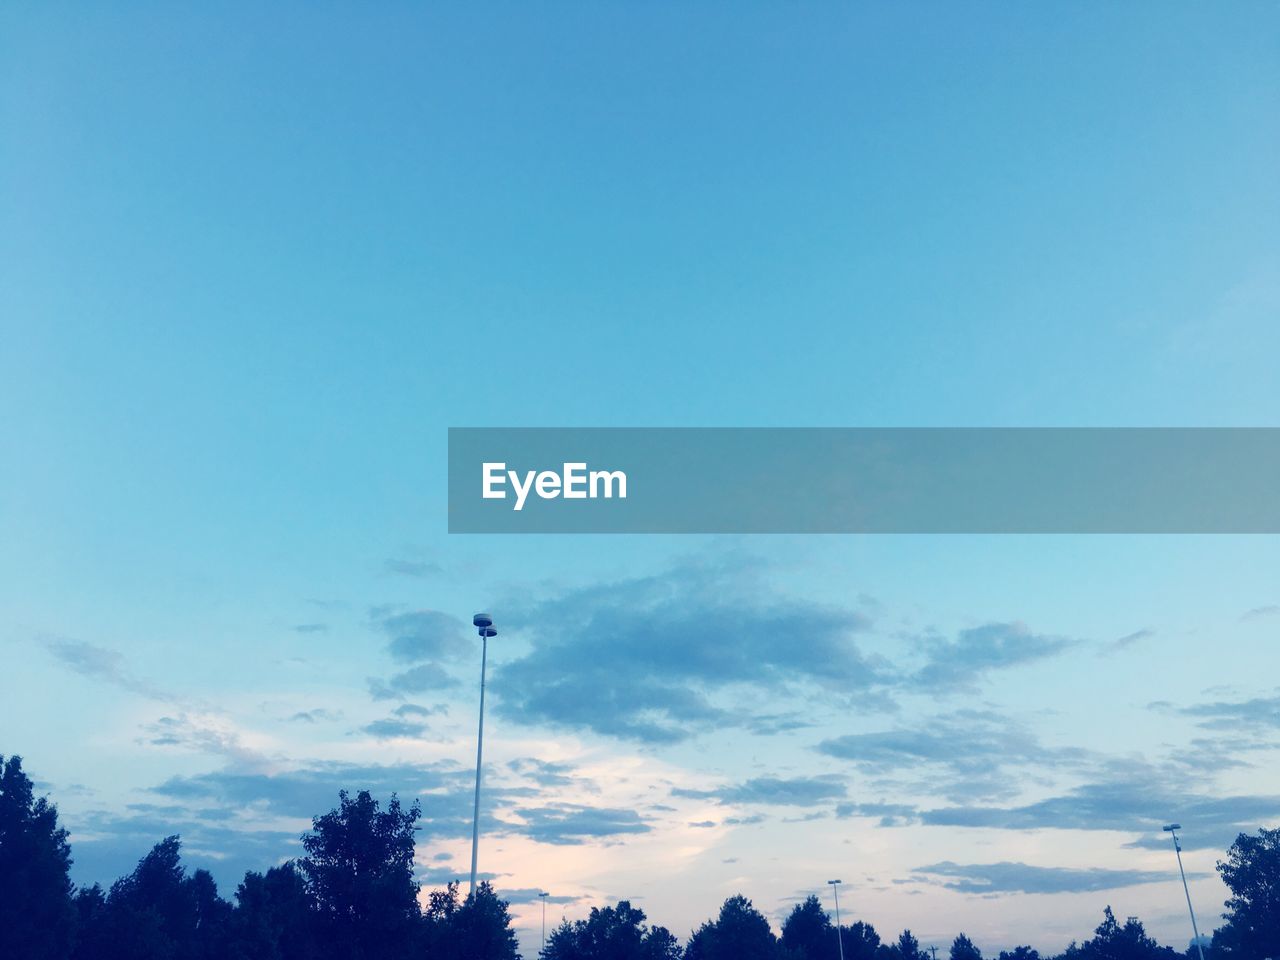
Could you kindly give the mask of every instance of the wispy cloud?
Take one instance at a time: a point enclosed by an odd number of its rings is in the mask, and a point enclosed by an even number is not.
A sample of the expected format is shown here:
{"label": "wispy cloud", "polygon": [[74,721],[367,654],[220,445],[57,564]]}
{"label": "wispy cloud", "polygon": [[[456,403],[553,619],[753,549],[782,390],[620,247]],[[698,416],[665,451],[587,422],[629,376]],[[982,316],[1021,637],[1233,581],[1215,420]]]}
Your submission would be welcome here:
{"label": "wispy cloud", "polygon": [[125,657],[119,652],[106,647],[75,639],[56,637],[44,637],[41,642],[59,662],[81,675],[113,685],[133,693],[152,699],[164,701],[175,700],[173,696],[134,674],[128,669]]}
{"label": "wispy cloud", "polygon": [[1142,641],[1156,635],[1153,630],[1145,628],[1126,634],[1104,645],[1104,652],[1116,652],[1131,648]]}
{"label": "wispy cloud", "polygon": [[366,733],[378,739],[390,739],[411,737],[415,738],[424,736],[427,732],[428,728],[426,724],[392,717],[374,721],[361,728]]}
{"label": "wispy cloud", "polygon": [[425,717],[449,713],[447,707],[441,703],[430,707],[412,703],[406,703],[397,707],[392,713],[399,717]]}
{"label": "wispy cloud", "polygon": [[1150,769],[1135,763],[1129,777],[1119,773],[1109,779],[1085,784],[1064,793],[1028,804],[1005,807],[971,805],[922,810],[918,817],[924,825],[1011,830],[1066,829],[1091,831],[1104,830],[1141,834],[1131,846],[1161,848],[1169,842],[1160,827],[1173,818],[1185,824],[1184,847],[1225,849],[1240,831],[1251,832],[1280,818],[1280,796],[1256,795],[1217,796],[1197,791],[1188,783],[1179,782],[1176,777],[1150,778]]}
{"label": "wispy cloud", "polygon": [[1202,728],[1235,732],[1245,730],[1280,730],[1280,691],[1275,695],[1232,701],[1222,700],[1178,708],[1178,713],[1198,720]]}
{"label": "wispy cloud", "polygon": [[[526,888],[517,888],[499,887],[498,892],[503,899],[513,904],[537,904],[542,898],[543,891],[536,887]],[[547,903],[555,905],[566,905],[576,903],[585,898],[568,895],[556,895],[548,893],[545,897]]]}
{"label": "wispy cloud", "polygon": [[[954,799],[973,799],[1012,796],[1018,792],[1029,768],[1050,765],[1057,769],[1084,764],[1091,754],[1079,748],[1047,748],[1031,732],[1014,720],[992,711],[966,710],[935,716],[920,725],[875,732],[842,735],[821,741],[816,748],[819,753],[846,761],[868,775],[889,775],[919,771],[922,766],[928,767],[931,787]],[[1009,771],[1017,769],[1019,776],[1011,776]]]}
{"label": "wispy cloud", "polygon": [[425,561],[400,558],[388,558],[383,561],[382,568],[385,573],[420,579],[425,579],[441,574],[444,570],[439,564]]}
{"label": "wispy cloud", "polygon": [[517,758],[508,762],[507,768],[519,776],[532,781],[546,789],[564,788],[584,781],[575,775],[574,768],[569,764],[549,762],[534,758]]}
{"label": "wispy cloud", "polygon": [[[1170,878],[1168,871],[1151,871],[1095,868],[1089,869],[1035,866],[1017,862],[1003,862],[984,864],[959,864],[948,860],[915,869],[914,873],[926,875],[928,879],[939,878],[942,887],[964,893],[986,895],[1021,893],[1043,894],[1097,892],[1149,883],[1168,882]],[[1198,879],[1206,874],[1188,874],[1189,878]]]}
{"label": "wispy cloud", "polygon": [[[886,703],[888,698],[873,692],[890,682],[886,663],[861,653],[854,636],[870,627],[868,617],[856,611],[801,603],[774,595],[760,583],[750,566],[706,563],[682,565],[662,575],[572,590],[518,612],[516,626],[531,640],[532,652],[497,668],[494,688],[504,690],[497,708],[508,718],[524,723],[570,727],[656,744],[676,742],[713,727],[769,722],[736,704],[732,709],[718,702],[716,694],[740,688],[761,693],[823,689],[839,696]],[[790,727],[795,720],[773,717]]]}
{"label": "wispy cloud", "polygon": [[918,820],[918,810],[910,804],[878,802],[847,802],[836,804],[835,813],[837,818],[866,817],[879,819],[879,826],[888,827],[905,826]]}
{"label": "wispy cloud", "polygon": [[376,608],[371,614],[374,627],[389,638],[387,650],[394,660],[404,663],[413,663],[444,658],[465,649],[468,631],[461,620],[449,614],[432,610],[424,610],[388,613]]}
{"label": "wispy cloud", "polygon": [[1052,657],[1074,646],[1077,642],[1066,638],[1033,632],[1022,622],[996,622],[960,631],[954,639],[928,635],[920,639],[917,644],[927,657],[925,664],[917,670],[911,680],[913,686],[944,692],[972,690],[993,671],[1026,665]]}
{"label": "wispy cloud", "polygon": [[302,722],[312,724],[323,722],[332,722],[341,719],[342,713],[324,708],[314,708],[310,710],[296,712],[288,718],[292,722]]}
{"label": "wispy cloud", "polygon": [[368,678],[367,683],[371,697],[376,700],[401,699],[413,694],[447,690],[459,685],[459,681],[437,664],[425,663],[395,674],[384,680],[377,678]]}
{"label": "wispy cloud", "polygon": [[1278,616],[1280,616],[1280,605],[1274,604],[1268,604],[1251,609],[1242,614],[1240,618],[1241,622],[1248,622]]}
{"label": "wispy cloud", "polygon": [[686,788],[674,788],[670,794],[675,797],[698,799],[713,799],[724,804],[744,805],[749,804],[809,807],[845,797],[848,789],[841,778],[831,776],[786,778],[770,777],[753,778],[740,783],[714,789],[701,790]]}
{"label": "wispy cloud", "polygon": [[156,746],[174,746],[228,758],[243,769],[264,769],[269,767],[271,762],[261,751],[248,745],[242,732],[225,718],[211,715],[189,714],[184,712],[173,716],[163,716],[145,725],[143,742]]}
{"label": "wispy cloud", "polygon": [[371,626],[388,638],[387,651],[394,662],[413,665],[386,678],[370,677],[367,682],[370,695],[374,700],[403,699],[413,694],[446,690],[458,685],[458,681],[440,664],[449,661],[466,649],[467,628],[460,619],[442,612],[430,610],[402,611],[392,607],[373,607],[369,614]]}
{"label": "wispy cloud", "polygon": [[432,795],[424,803],[425,835],[463,836],[470,828],[469,787],[472,771],[448,760],[429,763],[379,765],[326,762],[269,771],[242,769],[233,765],[224,770],[171,778],[151,790],[171,802],[254,811],[275,816],[305,819],[336,806],[339,789],[354,791],[365,789],[382,799],[395,792],[408,799],[428,790]]}
{"label": "wispy cloud", "polygon": [[540,842],[559,845],[581,844],[591,839],[604,839],[651,832],[652,828],[634,809],[593,807],[571,804],[559,804],[550,806],[517,808],[514,812],[524,821],[518,828],[518,832]]}

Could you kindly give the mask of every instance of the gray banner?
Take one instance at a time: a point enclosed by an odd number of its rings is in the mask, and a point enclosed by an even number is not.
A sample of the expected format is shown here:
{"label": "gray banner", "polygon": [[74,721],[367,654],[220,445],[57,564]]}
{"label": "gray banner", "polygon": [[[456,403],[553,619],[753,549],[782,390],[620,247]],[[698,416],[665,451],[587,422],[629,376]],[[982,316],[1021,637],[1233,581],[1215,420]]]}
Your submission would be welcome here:
{"label": "gray banner", "polygon": [[449,433],[449,531],[457,533],[1280,533],[1280,428],[912,428],[450,428]]}

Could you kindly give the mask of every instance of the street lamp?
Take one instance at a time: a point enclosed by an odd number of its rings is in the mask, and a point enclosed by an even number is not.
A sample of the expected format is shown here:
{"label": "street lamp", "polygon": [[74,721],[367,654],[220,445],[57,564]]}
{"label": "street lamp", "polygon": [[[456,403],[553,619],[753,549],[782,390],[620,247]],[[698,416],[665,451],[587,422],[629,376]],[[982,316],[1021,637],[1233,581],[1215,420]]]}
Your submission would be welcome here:
{"label": "street lamp", "polygon": [[839,960],[844,960],[843,947],[843,940],[841,926],[838,896],[838,886],[843,882],[839,879],[827,880],[828,885],[832,886],[835,901],[836,923],[836,929],[838,944],[839,956]]}
{"label": "street lamp", "polygon": [[1174,845],[1192,924],[1195,941],[1200,960],[1205,960],[1192,904],[1189,894],[1189,890],[1181,858],[1181,848],[1176,831],[1181,828],[1181,824],[1175,823],[1163,826],[1163,831],[1171,834]]}
{"label": "street lamp", "polygon": [[473,837],[470,882],[470,895],[474,897],[476,888],[478,843],[478,823],[480,803],[484,715],[485,675],[487,664],[487,642],[490,637],[496,636],[492,618],[489,614],[479,613],[473,616],[473,624],[482,640],[482,666],[480,690],[480,702],[473,818]]}
{"label": "street lamp", "polygon": [[542,951],[545,952],[546,938],[546,899],[548,896],[548,892],[544,891],[538,894],[542,904]]}

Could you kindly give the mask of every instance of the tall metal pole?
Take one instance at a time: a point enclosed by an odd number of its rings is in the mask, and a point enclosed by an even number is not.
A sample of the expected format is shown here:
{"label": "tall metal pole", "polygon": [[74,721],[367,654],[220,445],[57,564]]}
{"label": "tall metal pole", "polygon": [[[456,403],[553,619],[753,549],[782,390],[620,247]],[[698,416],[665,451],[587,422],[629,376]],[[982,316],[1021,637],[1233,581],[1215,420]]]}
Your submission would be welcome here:
{"label": "tall metal pole", "polygon": [[487,639],[497,633],[492,628],[492,618],[485,614],[476,614],[472,619],[482,639],[482,667],[480,689],[480,703],[477,748],[476,772],[473,815],[473,836],[470,881],[470,896],[474,896],[476,887],[478,848],[478,831],[482,770],[485,682],[487,663]]}
{"label": "tall metal pole", "polygon": [[546,900],[548,893],[544,891],[539,893],[539,897],[542,902],[542,952],[545,952],[546,938]]}
{"label": "tall metal pole", "polygon": [[838,879],[829,881],[828,884],[832,886],[835,901],[836,927],[839,955],[839,960],[844,960],[843,947],[843,938],[841,926],[840,913],[838,897],[838,887],[842,881]]}
{"label": "tall metal pole", "polygon": [[1192,904],[1189,894],[1189,890],[1181,857],[1181,847],[1176,833],[1177,825],[1165,828],[1172,836],[1186,899],[1192,924],[1195,941],[1200,960],[1205,960]]}

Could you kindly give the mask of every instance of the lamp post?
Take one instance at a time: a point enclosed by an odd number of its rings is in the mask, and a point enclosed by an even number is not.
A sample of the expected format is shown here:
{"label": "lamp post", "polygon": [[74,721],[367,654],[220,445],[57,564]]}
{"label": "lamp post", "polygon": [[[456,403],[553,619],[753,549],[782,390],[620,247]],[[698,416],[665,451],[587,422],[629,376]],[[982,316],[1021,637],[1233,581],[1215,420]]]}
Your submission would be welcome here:
{"label": "lamp post", "polygon": [[546,938],[546,905],[548,892],[542,890],[538,895],[542,903],[542,951],[545,952]]}
{"label": "lamp post", "polygon": [[1163,826],[1163,831],[1171,834],[1173,841],[1192,925],[1196,945],[1200,960],[1204,960],[1204,956],[1194,912],[1189,894],[1189,890],[1181,858],[1181,848],[1176,831],[1181,828],[1181,824],[1175,823]]}
{"label": "lamp post", "polygon": [[843,938],[841,929],[841,925],[838,896],[838,887],[843,881],[839,879],[835,879],[826,881],[832,887],[835,902],[836,924],[836,929],[839,954],[839,960],[844,960],[843,947]]}
{"label": "lamp post", "polygon": [[473,816],[473,835],[470,882],[470,896],[474,897],[476,888],[478,845],[478,830],[481,784],[484,716],[485,676],[487,665],[487,640],[496,635],[491,615],[479,613],[473,616],[473,624],[482,640],[482,662],[476,770]]}

